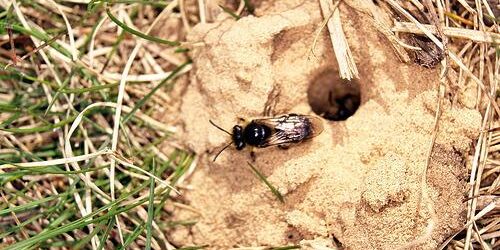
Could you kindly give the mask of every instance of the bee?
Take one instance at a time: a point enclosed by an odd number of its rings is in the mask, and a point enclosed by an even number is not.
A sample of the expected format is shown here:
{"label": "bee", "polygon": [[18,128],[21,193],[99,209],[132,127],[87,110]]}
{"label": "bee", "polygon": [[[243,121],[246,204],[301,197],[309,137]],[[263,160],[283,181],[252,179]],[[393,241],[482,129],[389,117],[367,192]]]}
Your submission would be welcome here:
{"label": "bee", "polygon": [[231,142],[222,148],[216,155],[213,160],[214,162],[222,152],[231,145],[234,144],[237,150],[241,150],[247,146],[251,146],[259,148],[274,146],[286,147],[292,144],[296,144],[317,136],[323,131],[323,127],[321,119],[315,116],[295,114],[287,114],[281,116],[268,118],[254,119],[244,126],[238,125],[234,126],[231,133],[220,127],[210,120],[209,120],[212,125],[231,136]]}

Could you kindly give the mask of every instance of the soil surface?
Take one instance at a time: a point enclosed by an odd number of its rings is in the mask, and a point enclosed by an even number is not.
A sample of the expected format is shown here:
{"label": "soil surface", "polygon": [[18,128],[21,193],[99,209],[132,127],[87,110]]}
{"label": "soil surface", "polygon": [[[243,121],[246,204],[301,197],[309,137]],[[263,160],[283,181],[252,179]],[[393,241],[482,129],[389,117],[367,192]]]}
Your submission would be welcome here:
{"label": "soil surface", "polygon": [[[425,180],[425,175],[438,103],[439,70],[401,62],[387,39],[378,31],[366,9],[378,10],[364,1],[345,1],[340,6],[343,27],[360,73],[355,83],[340,80],[331,44],[326,29],[322,32],[312,53],[314,37],[323,19],[317,1],[287,1],[262,2],[253,16],[246,16],[237,21],[223,12],[214,22],[195,26],[189,36],[190,41],[204,44],[192,50],[193,68],[190,81],[182,99],[181,114],[184,125],[184,139],[190,148],[201,156],[198,166],[190,181],[192,187],[184,196],[194,210],[180,209],[174,212],[178,220],[197,220],[191,228],[181,227],[175,228],[170,240],[174,243],[208,245],[215,250],[241,246],[279,246],[295,244],[306,246],[344,247],[348,249],[386,249],[417,245],[425,250],[435,248],[465,222],[464,193],[466,189],[466,159],[480,125],[481,114],[462,105],[460,100],[471,97],[460,94],[458,102],[442,101],[439,130]],[[307,95],[320,84],[325,84],[325,74],[333,87],[325,86],[326,91],[360,93],[360,106],[355,113],[344,121],[323,120],[324,131],[317,137],[284,150],[275,147],[256,150],[256,160],[254,164],[283,195],[286,200],[282,204],[254,174],[246,163],[251,160],[249,150],[238,151],[231,146],[213,163],[212,158],[230,139],[228,135],[212,126],[209,118],[228,131],[239,122],[238,118],[260,117],[267,113],[274,115],[293,113],[314,115],[310,105],[321,105],[324,94]]]}

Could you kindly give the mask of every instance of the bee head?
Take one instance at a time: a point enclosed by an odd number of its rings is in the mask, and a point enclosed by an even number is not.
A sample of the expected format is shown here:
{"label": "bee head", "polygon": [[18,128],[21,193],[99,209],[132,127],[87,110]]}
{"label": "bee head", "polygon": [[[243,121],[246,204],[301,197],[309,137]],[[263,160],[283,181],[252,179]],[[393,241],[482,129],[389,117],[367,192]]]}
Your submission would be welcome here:
{"label": "bee head", "polygon": [[237,151],[238,150],[242,150],[245,146],[244,138],[243,137],[243,129],[241,126],[237,125],[236,124],[233,128],[232,139],[236,146]]}

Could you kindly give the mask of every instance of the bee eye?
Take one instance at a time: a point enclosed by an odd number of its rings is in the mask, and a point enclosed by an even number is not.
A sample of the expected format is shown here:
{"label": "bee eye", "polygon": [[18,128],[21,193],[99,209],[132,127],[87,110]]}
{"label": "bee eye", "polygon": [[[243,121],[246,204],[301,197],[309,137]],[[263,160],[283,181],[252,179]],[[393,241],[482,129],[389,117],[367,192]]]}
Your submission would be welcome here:
{"label": "bee eye", "polygon": [[360,105],[361,97],[359,84],[356,79],[351,81],[340,79],[338,72],[332,69],[326,69],[317,74],[310,83],[308,90],[308,101],[311,108],[316,114],[321,116],[326,119],[330,120],[339,121],[345,120],[354,114]]}
{"label": "bee eye", "polygon": [[233,128],[233,135],[240,135],[242,133],[243,129],[241,126],[237,125],[236,124]]}

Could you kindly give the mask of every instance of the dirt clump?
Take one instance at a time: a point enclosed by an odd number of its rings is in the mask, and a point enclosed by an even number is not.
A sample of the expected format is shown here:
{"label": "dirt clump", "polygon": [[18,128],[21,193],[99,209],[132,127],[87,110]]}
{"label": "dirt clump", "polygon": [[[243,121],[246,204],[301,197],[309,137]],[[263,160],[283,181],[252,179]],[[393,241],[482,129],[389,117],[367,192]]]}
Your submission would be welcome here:
{"label": "dirt clump", "polygon": [[[229,136],[209,124],[209,118],[228,130],[238,122],[238,117],[249,118],[263,115],[267,108],[274,114],[294,113],[313,114],[309,105],[307,92],[318,73],[337,68],[327,33],[322,33],[312,56],[311,51],[315,33],[323,20],[317,2],[276,1],[280,3],[262,2],[255,15],[235,20],[222,13],[214,23],[200,24],[193,28],[189,40],[205,44],[192,50],[193,70],[181,107],[181,115],[185,125],[185,142],[202,157],[191,181],[192,189],[184,195],[196,212],[180,209],[174,213],[179,220],[198,220],[192,228],[175,228],[170,240],[180,244],[208,244],[214,249],[225,249],[237,246],[280,246],[291,244],[332,246],[338,244],[349,249],[385,249],[404,246],[425,234],[431,228],[431,234],[423,239],[419,247],[426,249],[434,248],[463,224],[463,196],[465,189],[465,159],[480,125],[480,114],[472,109],[464,108],[443,100],[438,134],[428,170],[426,183],[422,184],[434,125],[437,101],[438,72],[400,62],[389,44],[373,25],[369,16],[346,4],[340,4],[343,26],[360,72],[359,87],[361,104],[355,113],[344,121],[324,121],[325,130],[316,138],[285,150],[270,148],[257,150],[255,165],[286,198],[282,204],[246,165],[250,158],[248,151],[225,150],[215,163],[210,162],[215,152],[228,142]],[[336,77],[332,83],[341,81]]]}

